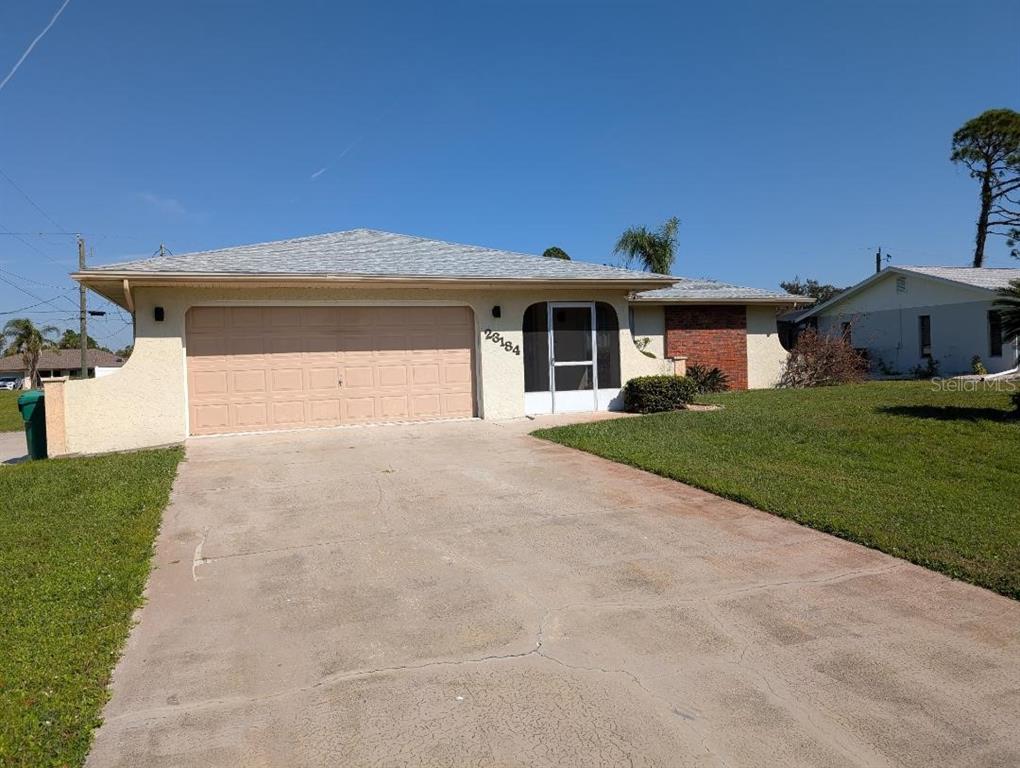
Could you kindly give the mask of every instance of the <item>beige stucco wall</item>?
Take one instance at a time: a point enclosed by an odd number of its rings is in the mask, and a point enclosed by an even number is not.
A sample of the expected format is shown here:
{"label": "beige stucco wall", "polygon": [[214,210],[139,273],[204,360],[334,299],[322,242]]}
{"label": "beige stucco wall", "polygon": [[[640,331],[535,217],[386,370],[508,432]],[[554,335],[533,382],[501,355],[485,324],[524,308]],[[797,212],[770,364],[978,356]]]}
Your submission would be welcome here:
{"label": "beige stucco wall", "polygon": [[748,385],[749,389],[770,388],[776,386],[783,370],[788,354],[780,343],[777,328],[777,308],[773,306],[758,306],[748,305],[747,310],[747,345]]}
{"label": "beige stucco wall", "polygon": [[64,395],[67,377],[54,378],[41,381],[45,397],[45,420],[48,456],[59,456],[67,453],[66,442],[65,408]]}
{"label": "beige stucco wall", "polygon": [[[625,291],[527,290],[504,288],[463,290],[415,288],[268,288],[248,289],[180,288],[136,288],[134,292],[136,327],[134,353],[120,370],[102,378],[68,381],[65,388],[66,450],[70,453],[89,453],[137,448],[179,442],[188,437],[187,410],[185,316],[191,306],[344,303],[368,305],[387,304],[453,304],[470,306],[474,310],[477,336],[476,359],[476,393],[479,416],[493,420],[524,416],[524,390],[523,357],[509,353],[482,336],[484,329],[496,331],[515,344],[523,344],[522,323],[524,310],[535,301],[603,301],[614,305],[620,325],[621,381],[635,376],[666,372],[667,362],[645,356],[634,346],[628,324],[628,304]],[[157,323],[153,318],[153,307],[164,307],[165,321]],[[492,306],[501,305],[502,317],[492,318]]]}
{"label": "beige stucco wall", "polygon": [[665,334],[665,315],[663,306],[651,306],[633,305],[631,311],[633,335],[635,339],[647,338],[649,342],[645,349],[657,358],[664,358]]}

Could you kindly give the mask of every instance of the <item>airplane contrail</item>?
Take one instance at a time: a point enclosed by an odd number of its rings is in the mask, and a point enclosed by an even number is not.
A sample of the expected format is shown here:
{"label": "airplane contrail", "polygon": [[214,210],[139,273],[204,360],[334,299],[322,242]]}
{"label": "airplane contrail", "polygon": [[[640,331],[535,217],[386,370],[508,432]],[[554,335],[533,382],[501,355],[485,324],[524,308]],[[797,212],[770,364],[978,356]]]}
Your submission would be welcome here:
{"label": "airplane contrail", "polygon": [[363,133],[353,141],[332,161],[328,165],[324,166],[310,176],[310,180],[313,180],[317,178],[327,171],[330,167],[338,163],[365,138],[368,133]]}
{"label": "airplane contrail", "polygon": [[373,130],[389,116],[399,103],[395,100],[379,113],[367,126],[365,130],[346,146],[340,154],[318,170],[310,175],[309,181],[315,180],[339,163],[342,159],[366,139],[368,138]]}
{"label": "airplane contrail", "polygon": [[57,20],[71,0],[65,0],[59,8],[46,26],[33,40],[18,60],[4,79],[0,83],[0,90],[2,90],[7,83],[15,74],[34,48],[47,33]]}

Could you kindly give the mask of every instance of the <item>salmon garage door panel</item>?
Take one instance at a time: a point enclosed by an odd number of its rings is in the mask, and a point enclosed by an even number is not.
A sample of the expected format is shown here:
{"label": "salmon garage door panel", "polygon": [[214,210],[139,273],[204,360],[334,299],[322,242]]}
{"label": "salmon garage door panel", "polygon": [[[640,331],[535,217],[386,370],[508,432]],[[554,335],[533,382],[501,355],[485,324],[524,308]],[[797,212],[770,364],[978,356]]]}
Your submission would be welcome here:
{"label": "salmon garage door panel", "polygon": [[196,307],[189,310],[187,320],[187,355],[190,429],[193,435],[335,425],[379,421],[471,417],[474,413],[473,359],[474,319],[467,307]]}

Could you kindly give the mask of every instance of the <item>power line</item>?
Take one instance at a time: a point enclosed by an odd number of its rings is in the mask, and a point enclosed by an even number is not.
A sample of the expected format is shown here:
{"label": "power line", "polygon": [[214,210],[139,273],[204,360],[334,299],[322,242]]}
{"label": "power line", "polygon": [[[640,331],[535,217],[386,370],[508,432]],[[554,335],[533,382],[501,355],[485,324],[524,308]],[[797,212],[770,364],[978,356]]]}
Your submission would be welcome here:
{"label": "power line", "polygon": [[8,175],[0,168],[0,175],[13,187],[40,213],[63,234],[70,234],[64,227],[57,222],[38,204]]}
{"label": "power line", "polygon": [[52,236],[65,236],[74,237],[76,233],[64,232],[31,231],[17,232],[7,231],[5,232],[0,232],[0,235],[19,236],[37,236],[41,237]]}
{"label": "power line", "polygon": [[60,286],[35,280],[30,278],[28,278],[13,272],[5,268],[0,267],[0,273],[3,273],[10,277],[21,280],[26,282],[45,287],[52,288],[59,290],[73,290],[71,289],[65,289],[64,286]]}
{"label": "power line", "polygon": [[42,304],[47,304],[56,307],[55,301],[59,298],[64,298],[70,301],[65,295],[59,296],[52,299],[45,299],[20,286],[12,281],[8,280],[2,275],[0,275],[0,281],[7,284]]}
{"label": "power line", "polygon": [[146,242],[152,239],[134,235],[129,235],[121,233],[75,232],[60,232],[36,230],[28,231],[8,231],[0,232],[0,236],[20,236],[43,237],[75,237],[79,235],[84,237],[99,238],[108,238],[125,239]]}
{"label": "power line", "polygon": [[33,244],[26,240],[18,234],[14,233],[1,223],[0,225],[0,230],[4,230],[1,234],[5,233],[14,237],[26,246],[47,260],[63,269],[65,265],[61,264]]}
{"label": "power line", "polygon": [[[6,274],[21,279],[25,279],[6,270],[0,270],[0,280],[27,295],[44,303],[49,303],[58,299],[63,298],[74,304],[67,294],[77,289],[72,288],[64,290],[60,295],[53,297],[53,299],[45,300],[15,283],[4,276]],[[55,286],[39,283],[45,287],[51,287],[60,290],[60,286]],[[33,283],[38,281],[29,281]]]}
{"label": "power line", "polygon": [[34,310],[35,307],[41,306],[47,303],[46,301],[40,301],[40,302],[20,308],[14,310],[0,311],[0,315],[27,314],[31,314],[35,315],[40,314],[65,314],[67,310]]}

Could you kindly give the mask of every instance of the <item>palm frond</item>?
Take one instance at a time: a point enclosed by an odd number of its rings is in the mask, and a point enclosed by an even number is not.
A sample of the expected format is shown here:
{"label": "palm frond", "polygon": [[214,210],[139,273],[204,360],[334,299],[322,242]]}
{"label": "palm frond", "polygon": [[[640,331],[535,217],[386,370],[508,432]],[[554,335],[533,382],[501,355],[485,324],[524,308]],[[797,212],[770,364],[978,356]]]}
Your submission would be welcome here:
{"label": "palm frond", "polygon": [[630,227],[622,233],[613,251],[624,256],[624,265],[630,267],[636,260],[645,270],[662,274],[668,274],[672,268],[675,256],[677,233],[680,221],[675,217],[671,217],[654,233],[643,227]]}
{"label": "palm frond", "polygon": [[651,234],[643,227],[630,227],[622,233],[614,248],[614,253],[623,255],[625,265],[629,267],[635,260],[642,261],[644,254],[649,250]]}
{"label": "palm frond", "polygon": [[1020,336],[1020,280],[1013,280],[1008,287],[998,290],[998,297],[993,306],[999,313],[1002,323],[1002,329],[1004,337],[1009,339]]}

